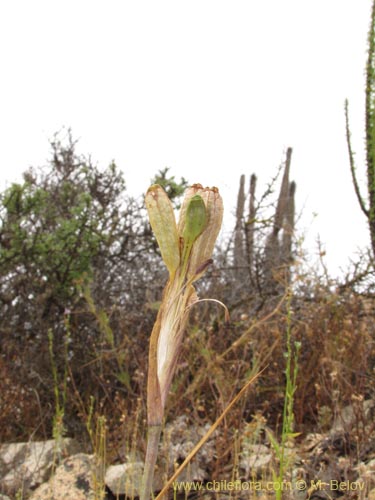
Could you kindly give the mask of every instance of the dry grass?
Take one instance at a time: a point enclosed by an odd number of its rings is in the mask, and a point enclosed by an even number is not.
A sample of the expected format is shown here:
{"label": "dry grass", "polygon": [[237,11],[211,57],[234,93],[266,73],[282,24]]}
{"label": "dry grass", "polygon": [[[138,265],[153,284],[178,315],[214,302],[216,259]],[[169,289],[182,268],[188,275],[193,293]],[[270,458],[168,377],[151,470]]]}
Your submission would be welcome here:
{"label": "dry grass", "polygon": [[[193,424],[214,423],[248,379],[260,368],[264,370],[251,387],[246,398],[240,401],[223,419],[217,439],[216,457],[210,467],[217,476],[235,462],[237,432],[253,421],[254,415],[260,414],[269,427],[277,433],[281,430],[281,419],[284,401],[286,312],[284,302],[261,309],[255,317],[247,318],[243,306],[243,318],[226,325],[215,305],[199,304],[191,316],[177,371],[167,406],[167,421],[177,415],[186,415]],[[375,328],[373,318],[375,299],[348,292],[344,294],[321,289],[308,297],[302,295],[293,297],[291,331],[292,339],[302,342],[299,363],[299,372],[294,403],[295,427],[303,436],[312,431],[327,431],[340,408],[354,401],[374,397]],[[131,450],[145,453],[145,400],[147,331],[139,332],[139,321],[136,315],[116,337],[124,340],[118,345],[124,355],[122,361],[130,375],[130,389],[123,385],[117,378],[117,355],[105,346],[100,351],[97,345],[87,344],[86,359],[92,360],[81,365],[75,355],[69,361],[65,426],[69,436],[78,437],[89,450],[90,444],[85,428],[91,395],[95,397],[94,415],[105,417],[107,424],[107,458],[110,463],[124,460]],[[47,438],[52,434],[53,392],[41,375],[48,372],[48,345],[45,353],[40,352],[36,361],[44,358],[44,373],[38,366],[35,374],[26,343],[23,351],[0,359],[0,372],[2,382],[0,424],[2,442]],[[366,437],[362,434],[355,444],[357,448],[365,446]],[[79,323],[78,315],[70,325],[74,337],[74,325]],[[19,367],[26,363],[29,369],[28,376]],[[115,323],[122,323],[120,315]]]}

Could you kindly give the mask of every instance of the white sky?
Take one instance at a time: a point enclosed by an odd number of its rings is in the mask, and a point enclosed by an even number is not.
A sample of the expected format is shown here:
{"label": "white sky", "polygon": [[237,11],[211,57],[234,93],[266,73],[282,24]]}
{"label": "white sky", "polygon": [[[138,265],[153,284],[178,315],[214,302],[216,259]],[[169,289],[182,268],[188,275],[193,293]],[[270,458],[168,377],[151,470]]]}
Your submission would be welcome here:
{"label": "white sky", "polygon": [[91,155],[98,164],[106,166],[113,158],[124,172],[130,192],[138,196],[147,189],[150,179],[158,170],[168,166],[176,177],[183,176],[190,181],[220,187],[228,214],[233,211],[240,173],[256,173],[263,186],[275,172],[288,146],[294,147],[291,176],[297,183],[297,209],[304,212],[298,229],[306,230],[313,254],[316,250],[314,242],[318,232],[327,250],[327,263],[334,274],[358,248],[368,244],[367,228],[352,188],[346,149],[343,106],[345,97],[349,98],[353,140],[360,176],[365,181],[363,157],[364,72],[371,0],[169,0],[109,0],[103,1],[89,0],[14,0],[0,3],[0,138],[0,188],[13,181],[29,166],[45,165],[49,152],[48,140],[63,127],[71,127],[75,138],[79,138],[79,152]]}

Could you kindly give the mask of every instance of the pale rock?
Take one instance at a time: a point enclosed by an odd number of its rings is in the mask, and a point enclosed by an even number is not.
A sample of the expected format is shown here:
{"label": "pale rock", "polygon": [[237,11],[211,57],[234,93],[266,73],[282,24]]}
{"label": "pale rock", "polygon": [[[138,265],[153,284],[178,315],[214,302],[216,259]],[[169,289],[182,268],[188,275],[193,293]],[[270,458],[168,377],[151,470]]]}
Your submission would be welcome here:
{"label": "pale rock", "polygon": [[57,445],[55,440],[49,440],[41,442],[13,443],[0,445],[0,486],[1,490],[13,494],[20,490],[26,491],[37,486],[47,480],[54,465],[58,463],[60,459],[78,452],[79,446],[75,440],[69,438],[65,438]]}
{"label": "pale rock", "polygon": [[[167,424],[163,436],[163,444],[161,452],[161,456],[167,457],[168,463],[164,463],[164,470],[168,470],[168,475],[172,474],[178,465],[182,463],[202,437],[205,436],[210,428],[209,424],[202,426],[190,425],[186,416],[182,415],[171,422]],[[216,452],[215,441],[215,433],[214,433],[201,448],[178,477],[178,481],[201,481],[208,479],[207,464],[210,464],[214,458]],[[160,480],[165,479],[159,471]]]}
{"label": "pale rock", "polygon": [[[166,425],[160,445],[160,458],[154,474],[153,488],[155,493],[160,491],[168,478],[172,475],[174,471],[186,458],[200,439],[206,434],[210,427],[209,425],[202,426],[190,425],[186,416],[181,416]],[[137,459],[123,464],[115,465],[108,467],[105,478],[106,485],[115,496],[125,494],[129,497],[139,496],[140,492],[144,465],[143,461]],[[215,445],[212,437],[203,446],[178,477],[178,481],[202,481],[208,478],[207,465],[212,462],[215,452]]]}
{"label": "pale rock", "polygon": [[96,500],[100,498],[104,498],[105,489],[103,469],[97,464],[97,460],[94,455],[88,455],[81,453],[64,460],[47,483],[45,483],[35,490],[29,500]]}
{"label": "pale rock", "polygon": [[[105,475],[105,484],[110,489],[114,496],[125,495],[129,498],[140,496],[144,464],[142,461],[135,461],[122,464],[109,466]],[[154,479],[154,491],[161,491],[163,484],[160,475],[156,469]]]}
{"label": "pale rock", "polygon": [[268,447],[264,445],[260,444],[247,444],[246,442],[246,447],[243,447],[239,464],[241,469],[245,470],[245,475],[247,478],[253,475],[257,476],[262,474],[263,471],[270,465],[272,458],[272,453]]}

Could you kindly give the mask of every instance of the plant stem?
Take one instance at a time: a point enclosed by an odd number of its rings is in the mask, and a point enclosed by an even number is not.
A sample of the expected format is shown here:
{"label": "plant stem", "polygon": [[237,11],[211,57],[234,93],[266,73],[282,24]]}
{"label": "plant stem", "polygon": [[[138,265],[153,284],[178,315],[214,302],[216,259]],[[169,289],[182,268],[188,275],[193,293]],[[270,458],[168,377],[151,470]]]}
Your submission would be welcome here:
{"label": "plant stem", "polygon": [[152,489],[152,485],[153,481],[154,473],[158,452],[158,447],[160,438],[161,430],[161,424],[159,425],[149,425],[148,430],[147,448],[146,455],[144,471],[143,476],[140,500],[149,500]]}
{"label": "plant stem", "polygon": [[[285,457],[285,449],[288,440],[295,438],[294,429],[294,416],[293,409],[295,392],[297,388],[298,361],[298,357],[300,346],[300,342],[294,342],[294,350],[292,347],[292,311],[291,306],[292,294],[289,290],[287,300],[287,307],[286,350],[285,355],[287,360],[285,373],[286,375],[286,381],[282,428],[281,441],[279,455],[279,471],[277,479],[280,486],[276,493],[276,500],[281,500],[282,496],[282,487],[285,471],[290,459]],[[294,367],[292,371],[292,360]]]}

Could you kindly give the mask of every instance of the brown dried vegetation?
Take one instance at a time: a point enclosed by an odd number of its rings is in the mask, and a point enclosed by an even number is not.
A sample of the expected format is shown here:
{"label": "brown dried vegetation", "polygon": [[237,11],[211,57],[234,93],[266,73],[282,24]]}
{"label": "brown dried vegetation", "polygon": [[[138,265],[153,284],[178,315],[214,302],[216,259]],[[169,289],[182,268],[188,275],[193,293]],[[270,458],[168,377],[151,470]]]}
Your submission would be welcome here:
{"label": "brown dried vegetation", "polygon": [[[142,203],[128,197],[117,170],[102,174],[90,164],[90,208],[100,207],[92,216],[107,223],[90,228],[100,238],[94,242],[87,267],[84,259],[75,274],[62,273],[64,262],[56,258],[49,263],[33,261],[31,253],[38,258],[38,238],[44,229],[52,235],[56,229],[44,218],[36,218],[29,247],[11,247],[11,240],[18,235],[3,196],[0,234],[3,246],[0,291],[1,377],[0,442],[50,438],[55,408],[55,393],[47,333],[52,329],[54,355],[61,395],[65,378],[67,391],[64,407],[64,425],[66,434],[81,440],[83,446],[90,447],[86,427],[91,397],[95,397],[94,414],[106,416],[108,431],[108,457],[111,462],[122,460],[136,440],[138,450],[145,446],[145,395],[148,341],[166,277],[151,233],[145,221]],[[333,283],[302,270],[305,264],[297,262],[296,249],[286,244],[288,255],[278,253],[276,269],[271,267],[265,251],[273,234],[273,249],[280,230],[290,237],[294,218],[292,212],[295,188],[284,175],[284,205],[275,202],[277,217],[272,217],[257,231],[253,221],[261,218],[262,204],[255,205],[255,181],[253,177],[249,194],[252,220],[243,221],[244,194],[241,186],[241,201],[233,246],[218,250],[214,266],[200,285],[200,296],[209,295],[224,301],[232,313],[232,323],[226,324],[220,310],[214,305],[205,303],[194,305],[167,408],[167,419],[184,414],[197,423],[213,422],[243,385],[250,375],[264,369],[249,393],[226,418],[218,436],[215,462],[211,466],[216,472],[233,463],[235,432],[260,413],[270,427],[277,432],[280,428],[284,399],[285,377],[285,337],[288,309],[285,294],[291,284],[294,291],[290,306],[292,340],[301,342],[297,388],[294,404],[295,428],[304,435],[311,431],[326,431],[341,408],[355,399],[374,398],[375,335],[374,324],[375,301],[367,284],[359,293],[357,280],[351,277],[350,283]],[[66,148],[56,143],[50,172],[39,178],[32,172],[24,179],[34,196],[37,188],[73,189],[75,182],[81,190],[87,161],[75,155],[73,142]],[[82,256],[79,237],[67,250]],[[112,196],[105,207],[104,193]],[[366,435],[355,446],[364,446]],[[82,224],[82,231],[89,227],[86,219]],[[72,222],[75,214],[69,213],[67,219]],[[365,278],[372,282],[371,269]],[[113,191],[106,191],[106,181]]]}

